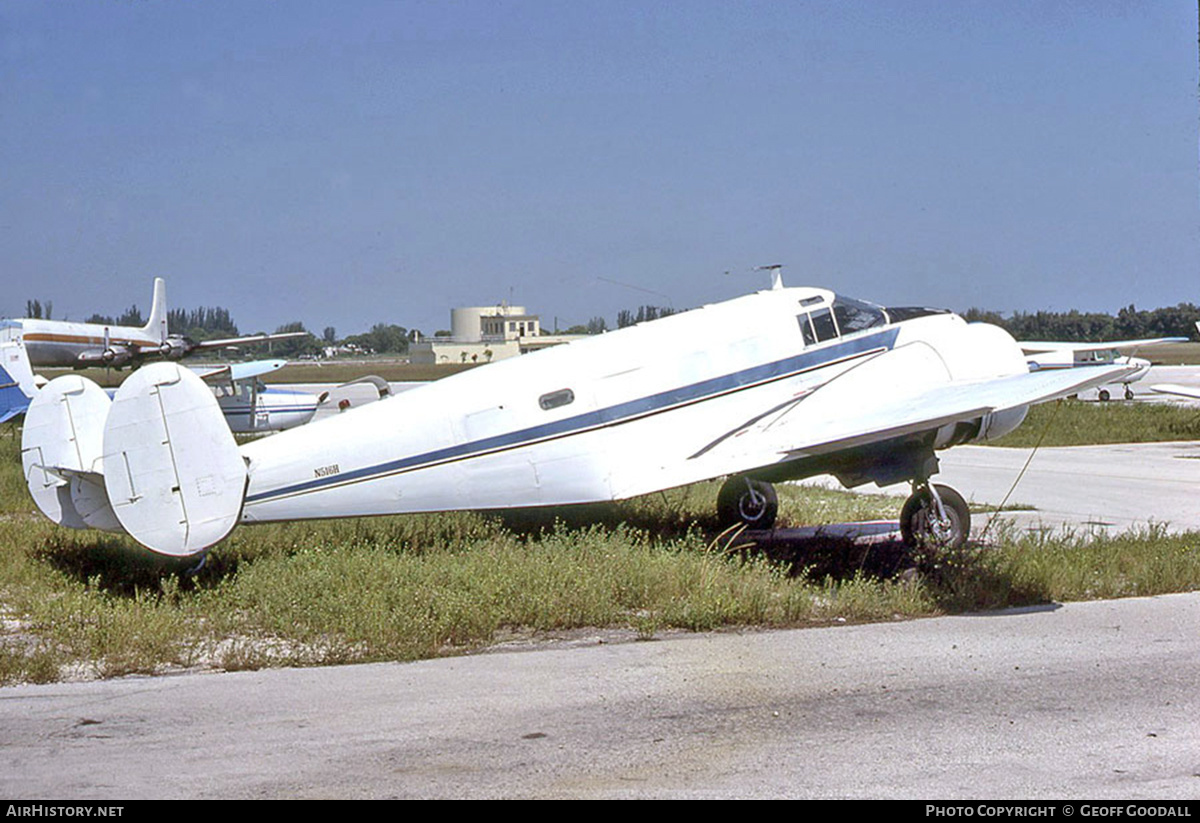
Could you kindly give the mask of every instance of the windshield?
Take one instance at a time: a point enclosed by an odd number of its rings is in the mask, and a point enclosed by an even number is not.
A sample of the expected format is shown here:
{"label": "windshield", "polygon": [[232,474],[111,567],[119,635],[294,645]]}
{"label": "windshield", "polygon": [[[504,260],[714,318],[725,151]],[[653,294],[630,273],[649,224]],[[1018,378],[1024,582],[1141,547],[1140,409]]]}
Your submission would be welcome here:
{"label": "windshield", "polygon": [[833,302],[833,311],[841,335],[847,335],[862,331],[877,326],[885,325],[888,321],[883,309],[878,306],[859,300],[838,295]]}

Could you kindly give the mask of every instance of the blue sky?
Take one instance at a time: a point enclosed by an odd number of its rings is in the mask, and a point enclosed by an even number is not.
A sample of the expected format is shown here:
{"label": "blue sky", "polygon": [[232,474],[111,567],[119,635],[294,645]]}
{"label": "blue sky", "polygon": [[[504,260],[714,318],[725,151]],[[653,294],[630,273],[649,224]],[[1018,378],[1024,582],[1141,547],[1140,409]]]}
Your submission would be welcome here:
{"label": "blue sky", "polygon": [[406,2],[5,0],[0,9],[0,315],[21,316],[27,299],[52,300],[56,318],[149,306],[152,277],[165,276],[172,307],[227,306],[244,332],[293,321],[350,335],[383,320],[431,332],[448,326],[451,306],[513,301],[565,326],[646,302],[687,308],[765,286],[755,266],[782,262],[787,283],[821,285],[880,303],[1013,310],[1105,310],[1200,302],[1197,6],[1191,0],[1051,2],[1046,0],[774,2],[471,1]]}

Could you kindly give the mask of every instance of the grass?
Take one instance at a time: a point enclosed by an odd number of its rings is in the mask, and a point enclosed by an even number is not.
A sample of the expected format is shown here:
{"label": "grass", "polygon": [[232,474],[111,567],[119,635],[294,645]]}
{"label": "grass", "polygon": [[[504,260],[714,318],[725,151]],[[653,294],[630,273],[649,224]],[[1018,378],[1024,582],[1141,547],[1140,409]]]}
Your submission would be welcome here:
{"label": "grass", "polygon": [[1150,359],[1154,365],[1193,365],[1200,364],[1200,342],[1187,342],[1141,347],[1137,349],[1122,350],[1122,353],[1131,354]]}
{"label": "grass", "polygon": [[[158,672],[196,667],[227,670],[414,659],[469,652],[513,637],[542,638],[599,629],[646,640],[672,630],[708,631],[731,627],[791,627],[908,618],[1055,601],[1200,589],[1200,535],[1168,535],[1156,529],[1119,537],[1067,533],[1055,535],[1002,533],[994,546],[910,555],[895,544],[852,546],[834,537],[788,553],[750,544],[739,534],[718,536],[712,513],[716,484],[699,484],[613,505],[578,507],[553,512],[453,513],[243,527],[212,551],[206,567],[189,576],[185,564],[149,555],[126,537],[58,528],[34,513],[21,479],[12,427],[0,427],[0,489],[5,490],[0,529],[0,684]],[[896,517],[897,498],[781,486],[781,517],[796,524]]]}
{"label": "grass", "polygon": [[1016,431],[990,444],[1003,447],[1033,447],[1040,442],[1042,446],[1071,446],[1116,443],[1200,440],[1200,409],[1169,404],[1116,402],[1105,403],[1064,400],[1031,407],[1025,422]]}

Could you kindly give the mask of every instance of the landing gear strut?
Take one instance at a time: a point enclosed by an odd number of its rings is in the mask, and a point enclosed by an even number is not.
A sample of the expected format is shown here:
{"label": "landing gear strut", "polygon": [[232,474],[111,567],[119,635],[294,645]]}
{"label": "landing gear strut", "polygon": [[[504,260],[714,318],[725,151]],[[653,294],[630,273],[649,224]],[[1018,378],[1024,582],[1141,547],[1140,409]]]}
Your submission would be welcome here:
{"label": "landing gear strut", "polygon": [[900,522],[903,540],[910,548],[922,545],[956,549],[964,545],[970,533],[970,515],[967,505],[959,493],[947,486],[932,484],[926,481],[914,481],[914,491],[902,508]]}
{"label": "landing gear strut", "polygon": [[718,494],[718,516],[723,524],[744,524],[751,529],[770,529],[774,524],[778,511],[778,499],[776,491],[771,484],[752,479],[743,475],[730,477],[724,484]]}

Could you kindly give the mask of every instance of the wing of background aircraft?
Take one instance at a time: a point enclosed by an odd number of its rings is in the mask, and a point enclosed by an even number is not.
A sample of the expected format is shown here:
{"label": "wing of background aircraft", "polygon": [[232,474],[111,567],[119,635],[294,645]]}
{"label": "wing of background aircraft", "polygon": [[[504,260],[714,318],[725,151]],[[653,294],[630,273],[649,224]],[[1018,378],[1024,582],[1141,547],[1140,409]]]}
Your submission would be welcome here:
{"label": "wing of background aircraft", "polygon": [[1200,387],[1175,384],[1155,384],[1150,387],[1152,391],[1160,393],[1181,396],[1196,399],[1200,399]]}
{"label": "wing of background aircraft", "polygon": [[312,336],[307,332],[288,332],[282,333],[249,335],[233,338],[226,338],[198,341],[194,341],[185,336],[177,335],[168,336],[162,344],[155,346],[143,346],[138,349],[143,355],[160,354],[168,359],[179,359],[197,352],[208,351],[245,345],[255,345],[275,341],[307,337]]}
{"label": "wing of background aircraft", "polygon": [[211,384],[226,381],[238,381],[252,379],[273,372],[285,366],[287,361],[282,359],[250,361],[239,363],[189,367],[203,380]]}

